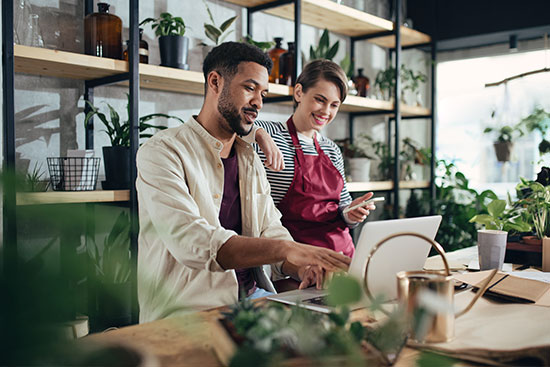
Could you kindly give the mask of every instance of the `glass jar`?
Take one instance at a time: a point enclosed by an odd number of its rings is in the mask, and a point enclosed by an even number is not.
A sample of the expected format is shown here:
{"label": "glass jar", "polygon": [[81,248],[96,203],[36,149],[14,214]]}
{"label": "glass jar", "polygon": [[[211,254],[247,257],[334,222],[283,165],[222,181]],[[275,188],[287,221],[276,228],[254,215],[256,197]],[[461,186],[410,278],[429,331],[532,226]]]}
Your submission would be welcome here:
{"label": "glass jar", "polygon": [[277,37],[273,40],[277,43],[272,49],[267,52],[272,61],[273,65],[269,79],[269,83],[278,83],[280,74],[280,65],[279,60],[281,55],[288,50],[282,49],[282,38]]}
{"label": "glass jar", "polygon": [[370,82],[369,78],[364,75],[363,74],[363,68],[359,68],[358,71],[358,75],[353,78],[353,80],[355,84],[359,96],[366,97],[369,95],[370,83]]}
{"label": "glass jar", "polygon": [[30,14],[30,21],[29,25],[30,41],[29,46],[36,47],[44,47],[44,43],[39,25],[39,16],[36,14]]}
{"label": "glass jar", "polygon": [[90,14],[85,17],[85,53],[90,55],[117,59],[121,59],[122,55],[122,22],[120,18],[112,14],[109,14],[109,4],[100,2],[98,4],[98,12]]}
{"label": "glass jar", "polygon": [[295,51],[294,42],[288,42],[288,51],[282,54],[279,59],[279,67],[280,73],[279,80],[278,84],[281,84],[290,86],[294,86],[296,81],[295,64]]}
{"label": "glass jar", "polygon": [[[148,63],[148,58],[149,54],[148,47],[148,43],[142,39],[143,35],[143,29],[139,27],[139,63],[149,64]],[[129,39],[125,44],[125,49],[123,53],[123,59],[127,61],[129,60],[128,52],[129,46]]]}

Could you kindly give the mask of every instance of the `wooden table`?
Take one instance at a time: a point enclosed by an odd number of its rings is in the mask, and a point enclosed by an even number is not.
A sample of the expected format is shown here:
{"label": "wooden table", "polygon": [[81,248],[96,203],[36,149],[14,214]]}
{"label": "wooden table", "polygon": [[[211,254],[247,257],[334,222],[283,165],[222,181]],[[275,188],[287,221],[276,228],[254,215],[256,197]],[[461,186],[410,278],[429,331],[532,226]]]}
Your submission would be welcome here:
{"label": "wooden table", "polygon": [[[130,344],[157,357],[160,366],[222,366],[217,358],[212,347],[212,325],[220,314],[220,309],[215,310],[199,312],[176,318],[165,319],[138,325],[127,327],[112,331],[90,335],[85,340],[107,343],[113,342],[117,343],[121,342]],[[477,248],[473,247],[456,251],[448,254],[451,267],[469,263],[471,259],[477,258]],[[401,353],[396,366],[415,366],[420,351],[406,347]],[[438,263],[435,257],[428,259],[427,264],[432,268],[438,268]],[[358,318],[360,314],[355,314],[353,318]],[[463,364],[461,365],[472,365],[472,363]]]}

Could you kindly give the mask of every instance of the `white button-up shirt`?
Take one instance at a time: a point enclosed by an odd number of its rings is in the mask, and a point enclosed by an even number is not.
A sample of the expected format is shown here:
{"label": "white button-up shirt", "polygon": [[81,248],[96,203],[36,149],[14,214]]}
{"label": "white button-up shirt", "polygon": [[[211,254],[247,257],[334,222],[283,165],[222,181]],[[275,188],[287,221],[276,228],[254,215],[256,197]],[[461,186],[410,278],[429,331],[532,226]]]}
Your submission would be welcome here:
{"label": "white button-up shirt", "polygon": [[[182,126],[158,132],[139,149],[137,157],[138,176],[136,182],[138,197],[140,226],[138,260],[138,295],[140,307],[140,323],[170,316],[177,312],[205,309],[235,303],[238,299],[238,283],[234,270],[224,270],[216,260],[217,252],[224,243],[236,233],[221,226],[218,218],[223,194],[224,172],[220,154],[223,144],[207,132],[195,119],[191,119]],[[238,158],[239,180],[242,214],[242,236],[292,239],[287,230],[281,225],[279,212],[276,208],[270,195],[270,189],[262,163],[249,144],[237,137],[235,141],[235,147]],[[264,268],[254,268],[253,273],[259,287],[273,291],[273,287]],[[276,277],[282,276],[279,262],[270,266]]]}

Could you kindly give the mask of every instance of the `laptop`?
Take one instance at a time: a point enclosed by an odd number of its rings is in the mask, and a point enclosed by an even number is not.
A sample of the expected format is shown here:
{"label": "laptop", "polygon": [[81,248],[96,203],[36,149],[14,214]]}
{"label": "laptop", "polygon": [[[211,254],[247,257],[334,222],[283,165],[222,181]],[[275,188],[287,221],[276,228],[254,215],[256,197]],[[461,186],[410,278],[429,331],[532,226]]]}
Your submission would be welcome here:
{"label": "laptop", "polygon": [[[431,248],[430,244],[420,238],[409,236],[401,236],[388,241],[375,252],[370,262],[368,272],[368,283],[371,294],[387,301],[397,299],[397,289],[396,272],[405,271],[422,270]],[[348,274],[363,283],[366,261],[374,246],[389,235],[404,232],[413,232],[421,234],[432,239],[436,236],[442,217],[438,215],[404,219],[388,220],[368,222],[364,225],[357,243],[355,254],[349,267]],[[327,291],[311,287],[303,290],[293,290],[266,297],[270,300],[293,305],[298,305],[319,312],[330,313],[334,309],[326,304]],[[352,310],[367,306],[366,295],[362,301],[350,306]]]}

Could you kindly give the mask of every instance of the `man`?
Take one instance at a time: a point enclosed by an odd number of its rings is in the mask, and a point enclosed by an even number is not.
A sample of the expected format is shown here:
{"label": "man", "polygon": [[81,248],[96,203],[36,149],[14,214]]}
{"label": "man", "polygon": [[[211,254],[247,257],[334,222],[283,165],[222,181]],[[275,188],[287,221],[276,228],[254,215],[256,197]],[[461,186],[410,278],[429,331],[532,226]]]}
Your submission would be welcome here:
{"label": "man", "polygon": [[323,272],[344,269],[349,265],[349,258],[329,250],[293,242],[288,232],[280,223],[280,213],[276,210],[270,195],[270,190],[262,164],[250,145],[236,135],[248,135],[268,90],[268,76],[272,65],[269,57],[254,46],[242,43],[227,42],[213,49],[204,61],[205,97],[200,113],[182,126],[159,132],[139,149],[137,158],[138,174],[137,183],[140,223],[138,269],[139,281],[140,323],[166,317],[183,310],[209,308],[236,303],[240,292],[252,297],[275,291],[262,264],[270,264],[276,278],[286,274],[302,279],[301,287],[321,282]]}

